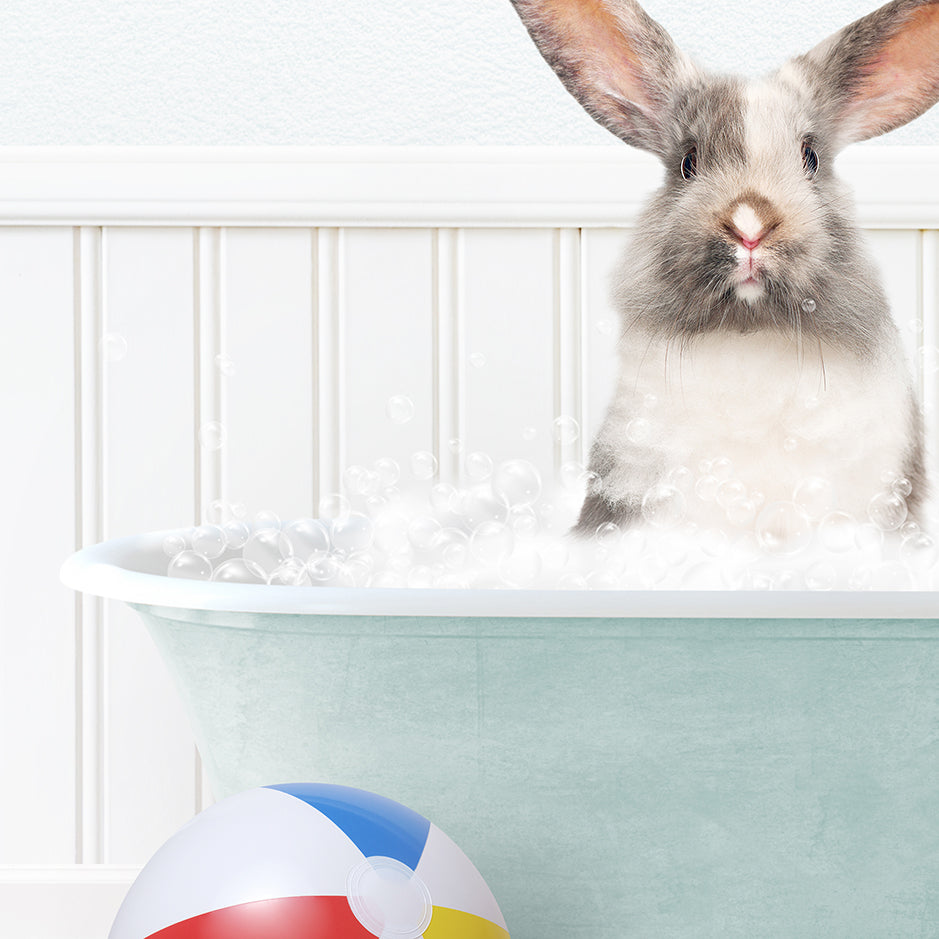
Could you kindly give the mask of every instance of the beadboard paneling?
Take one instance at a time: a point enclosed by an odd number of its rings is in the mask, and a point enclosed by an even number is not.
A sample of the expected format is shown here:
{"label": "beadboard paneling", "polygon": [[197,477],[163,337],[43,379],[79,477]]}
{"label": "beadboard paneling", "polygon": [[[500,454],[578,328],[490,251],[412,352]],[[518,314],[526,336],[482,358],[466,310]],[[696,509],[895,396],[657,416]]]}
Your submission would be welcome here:
{"label": "beadboard paneling", "polygon": [[[56,582],[57,565],[79,542],[197,521],[218,498],[292,515],[314,511],[321,495],[337,490],[344,467],[392,455],[405,469],[414,450],[435,451],[444,478],[466,477],[464,459],[469,452],[531,459],[548,479],[561,462],[583,458],[613,388],[618,323],[609,299],[610,271],[628,241],[637,206],[659,176],[654,164],[628,151],[359,151],[0,152],[0,426],[9,456],[0,465],[9,535],[0,550],[0,857],[0,934],[50,939],[99,939],[120,888],[154,848],[209,798],[176,693],[143,628],[125,607],[73,596]],[[931,441],[939,434],[939,209],[934,150],[902,151],[847,156],[843,167],[859,193],[860,210],[907,348],[919,371]],[[579,439],[562,445],[553,437],[552,421],[563,414],[579,421]],[[398,424],[386,412],[392,395],[411,398],[414,416]],[[43,915],[29,919],[17,890],[43,904]],[[96,864],[129,865],[116,881]],[[219,422],[223,436],[199,435],[209,422]]]}

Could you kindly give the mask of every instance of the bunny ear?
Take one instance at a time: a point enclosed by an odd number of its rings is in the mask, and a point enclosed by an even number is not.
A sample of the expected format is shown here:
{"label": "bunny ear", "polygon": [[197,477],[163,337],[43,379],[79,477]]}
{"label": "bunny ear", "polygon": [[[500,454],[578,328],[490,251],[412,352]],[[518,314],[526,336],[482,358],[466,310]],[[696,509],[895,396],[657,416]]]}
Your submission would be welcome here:
{"label": "bunny ear", "polygon": [[894,0],[878,10],[856,21],[820,44],[796,61],[815,82],[819,96],[825,102],[834,102],[834,118],[843,145],[871,138],[901,126],[923,113],[939,99],[939,0]]}
{"label": "bunny ear", "polygon": [[675,46],[669,35],[632,0],[511,0],[540,51],[567,88],[595,120],[630,144],[664,155],[667,149],[666,113],[669,100],[680,79],[694,74],[694,66]]}

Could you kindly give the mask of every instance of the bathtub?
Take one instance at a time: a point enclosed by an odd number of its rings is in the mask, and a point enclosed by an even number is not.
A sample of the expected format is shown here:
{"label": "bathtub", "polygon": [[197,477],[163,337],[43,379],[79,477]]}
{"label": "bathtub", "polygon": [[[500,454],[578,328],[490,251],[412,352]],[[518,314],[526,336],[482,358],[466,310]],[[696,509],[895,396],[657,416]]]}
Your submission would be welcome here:
{"label": "bathtub", "polygon": [[217,799],[254,785],[304,780],[356,785],[396,799],[429,817],[459,843],[489,881],[515,939],[654,939],[704,937],[925,937],[939,934],[939,596],[920,592],[815,593],[352,589],[213,584],[166,578],[161,532],[90,546],[65,562],[62,579],[76,590],[125,601],[138,611],[176,679]]}

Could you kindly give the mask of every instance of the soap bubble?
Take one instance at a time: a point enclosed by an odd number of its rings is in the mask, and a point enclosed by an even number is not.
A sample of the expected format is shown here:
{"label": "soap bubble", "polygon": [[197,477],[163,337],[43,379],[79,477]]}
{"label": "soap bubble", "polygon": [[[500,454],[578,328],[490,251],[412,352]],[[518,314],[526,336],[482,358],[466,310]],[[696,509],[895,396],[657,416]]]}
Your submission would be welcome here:
{"label": "soap bubble", "polygon": [[598,526],[595,533],[596,542],[600,545],[607,547],[616,546],[622,539],[623,533],[619,525],[613,521],[609,521]]}
{"label": "soap bubble", "polygon": [[801,306],[803,311],[807,313],[811,313],[815,312],[817,308],[817,304],[815,300],[810,298],[807,298],[802,301]]}
{"label": "soap bubble", "polygon": [[783,439],[782,448],[785,452],[790,453],[796,450],[798,446],[798,439],[794,436],[789,435]]}
{"label": "soap bubble", "polygon": [[432,478],[436,475],[438,468],[438,462],[434,454],[428,451],[417,451],[411,455],[410,463],[412,475],[419,480],[428,480]]}
{"label": "soap bubble", "polygon": [[229,548],[237,550],[242,548],[247,541],[251,534],[251,529],[248,524],[240,520],[234,519],[225,523],[222,527]]}
{"label": "soap bubble", "polygon": [[509,523],[516,535],[533,535],[537,532],[539,527],[538,516],[533,507],[529,505],[514,505],[509,512]]}
{"label": "soap bubble", "polygon": [[241,557],[236,557],[223,562],[213,571],[211,579],[216,582],[229,583],[244,583],[265,584],[267,580],[264,570],[258,565]]}
{"label": "soap bubble", "polygon": [[235,374],[235,366],[234,362],[230,356],[224,353],[220,353],[215,356],[215,364],[221,374],[227,377],[230,377]]}
{"label": "soap bubble", "polygon": [[728,457],[720,457],[712,461],[710,469],[710,473],[722,482],[730,480],[733,474],[733,463]]}
{"label": "soap bubble", "polygon": [[167,570],[167,575],[171,577],[206,581],[210,579],[212,572],[212,565],[209,559],[191,550],[184,550],[170,560]]}
{"label": "soap bubble", "polygon": [[280,517],[274,512],[270,510],[262,510],[257,512],[254,518],[254,527],[257,531],[265,529],[280,529],[282,524]]}
{"label": "soap bubble", "polygon": [[492,475],[493,467],[493,460],[488,454],[479,451],[475,451],[468,454],[464,461],[464,467],[469,478],[476,482],[481,482],[486,480]]}
{"label": "soap bubble", "polygon": [[414,416],[415,408],[413,401],[407,395],[393,395],[387,400],[386,407],[386,414],[391,421],[396,424],[402,425],[411,421]]}
{"label": "soap bubble", "polygon": [[920,573],[925,573],[934,567],[939,557],[939,546],[933,536],[918,530],[903,540],[900,549],[900,555],[903,560],[911,569]]}
{"label": "soap bubble", "polygon": [[396,554],[409,549],[408,530],[410,522],[409,516],[401,510],[393,508],[387,508],[376,515],[373,521],[373,539],[376,546],[385,553]]}
{"label": "soap bubble", "polygon": [[827,479],[817,476],[803,478],[794,489],[793,500],[811,520],[816,521],[825,515],[834,507],[835,499],[833,484]]}
{"label": "soap bubble", "polygon": [[410,588],[429,588],[434,586],[435,576],[433,569],[427,565],[414,565],[407,571],[407,586]]}
{"label": "soap bubble", "polygon": [[735,479],[727,479],[718,485],[715,495],[716,501],[725,511],[731,504],[745,499],[747,495],[747,491],[745,486],[741,480]]}
{"label": "soap bubble", "polygon": [[855,547],[855,538],[857,523],[854,517],[848,513],[841,511],[833,511],[824,515],[818,523],[818,539],[820,544],[829,551],[840,553],[850,550]]}
{"label": "soap bubble", "polygon": [[678,525],[684,519],[686,511],[686,501],[684,495],[677,488],[666,483],[659,483],[650,488],[643,497],[641,505],[641,513],[646,522],[656,528],[672,528]]}
{"label": "soap bubble", "polygon": [[898,477],[891,482],[891,490],[894,494],[904,498],[911,495],[913,488],[911,481],[905,477]]}
{"label": "soap bubble", "polygon": [[270,575],[267,580],[268,584],[283,586],[308,586],[311,582],[311,578],[303,561],[296,557],[291,557],[284,560]]}
{"label": "soap bubble", "polygon": [[528,506],[535,502],[540,495],[542,486],[540,474],[535,466],[527,460],[515,459],[500,463],[491,482],[494,493],[502,498],[511,506]]}
{"label": "soap bubble", "polygon": [[602,319],[596,322],[596,330],[602,335],[609,336],[613,334],[614,330],[614,324],[612,320]]}
{"label": "soap bubble", "polygon": [[484,354],[480,352],[474,352],[469,355],[469,361],[472,366],[477,369],[483,368],[486,364],[486,358]]}
{"label": "soap bubble", "polygon": [[456,514],[460,516],[468,528],[474,529],[485,522],[506,522],[509,515],[509,507],[503,498],[483,492],[467,491],[459,491],[455,497],[453,507]]}
{"label": "soap bubble", "polygon": [[858,525],[855,531],[854,539],[856,547],[863,552],[876,553],[881,551],[884,543],[884,531],[872,522],[865,522]]}
{"label": "soap bubble", "polygon": [[530,587],[535,584],[540,576],[543,565],[541,555],[533,545],[516,546],[514,551],[499,563],[499,574],[504,583],[510,586],[519,588]]}
{"label": "soap bubble", "polygon": [[347,516],[334,521],[330,534],[330,539],[336,551],[345,554],[367,550],[372,544],[375,534],[373,521],[364,514],[353,512]]}
{"label": "soap bubble", "polygon": [[708,473],[699,477],[694,486],[694,492],[698,499],[705,502],[714,502],[720,483],[716,476]]}
{"label": "soap bubble", "polygon": [[777,556],[790,556],[796,554],[808,546],[812,538],[811,522],[802,509],[793,502],[778,501],[769,504],[761,511],[757,519],[755,532],[759,546],[767,553]]}
{"label": "soap bubble", "polygon": [[396,485],[400,478],[400,466],[393,458],[384,457],[375,461],[374,468],[378,476],[379,483],[381,488],[388,488]]}
{"label": "soap bubble", "polygon": [[875,590],[910,590],[914,588],[913,574],[905,564],[897,561],[885,561],[873,567],[871,572],[870,589]]}
{"label": "soap bubble", "polygon": [[556,418],[553,423],[553,431],[555,440],[562,445],[569,445],[574,443],[579,439],[580,433],[580,428],[578,422],[572,417],[563,415]]}
{"label": "soap bubble", "polygon": [[671,468],[666,475],[665,481],[684,492],[688,492],[692,487],[694,479],[694,475],[688,467],[683,465],[678,465]]}
{"label": "soap bubble", "polygon": [[225,444],[227,437],[227,431],[223,424],[219,421],[211,420],[203,423],[199,432],[199,437],[201,445],[206,450],[213,451],[221,449]]}
{"label": "soap bubble", "polygon": [[456,528],[448,527],[439,529],[433,536],[430,547],[435,556],[439,556],[446,567],[452,570],[458,570],[464,567],[469,556],[469,536],[464,532]]}
{"label": "soap bubble", "polygon": [[455,455],[462,453],[463,447],[463,441],[459,438],[451,438],[447,444],[449,452]]}
{"label": "soap bubble", "polygon": [[163,540],[162,545],[162,550],[167,557],[173,558],[189,547],[187,538],[177,533],[167,535]]}
{"label": "soap bubble", "polygon": [[351,578],[343,577],[344,569],[339,559],[332,556],[316,557],[308,563],[306,568],[310,578],[313,583],[320,586],[339,586],[350,585]]}
{"label": "soap bubble", "polygon": [[474,558],[484,564],[498,564],[512,552],[514,544],[514,533],[503,521],[487,520],[476,526],[470,539],[470,549]]}
{"label": "soap bubble", "polygon": [[318,514],[321,519],[336,520],[345,518],[350,514],[352,507],[350,500],[345,496],[339,493],[329,493],[320,498],[318,509]]}
{"label": "soap bubble", "polygon": [[443,513],[450,513],[457,493],[456,489],[452,484],[444,482],[434,484],[431,488],[429,497],[431,506],[436,512]]}
{"label": "soap bubble", "polygon": [[636,445],[641,446],[648,444],[653,439],[653,425],[647,418],[634,418],[628,422],[625,429],[625,433],[627,440]]}
{"label": "soap bubble", "polygon": [[431,548],[435,538],[441,530],[441,523],[431,516],[417,516],[411,520],[407,530],[408,540],[415,549],[424,550]]}
{"label": "soap bubble", "polygon": [[127,341],[125,337],[119,333],[115,332],[106,332],[101,338],[99,346],[102,358],[105,362],[112,363],[123,360],[127,356],[128,346]]}
{"label": "soap bubble", "polygon": [[806,587],[811,590],[821,590],[825,591],[833,589],[835,585],[837,577],[836,571],[834,565],[827,561],[818,561],[813,563],[806,569],[805,576]]}
{"label": "soap bubble", "polygon": [[286,534],[278,529],[262,529],[254,532],[245,544],[243,550],[243,558],[256,564],[265,572],[265,576],[269,576],[286,558],[292,556],[292,545]]}
{"label": "soap bubble", "polygon": [[227,543],[225,533],[220,527],[213,525],[203,525],[194,529],[191,537],[193,550],[211,560],[220,557],[226,549]]}
{"label": "soap bubble", "polygon": [[880,492],[873,497],[868,506],[868,516],[873,524],[883,531],[896,531],[907,518],[908,510],[906,502],[902,496],[892,492]]}
{"label": "soap bubble", "polygon": [[294,521],[285,526],[283,530],[290,544],[293,555],[305,561],[315,554],[329,553],[330,545],[330,537],[326,525],[318,519],[302,518]]}

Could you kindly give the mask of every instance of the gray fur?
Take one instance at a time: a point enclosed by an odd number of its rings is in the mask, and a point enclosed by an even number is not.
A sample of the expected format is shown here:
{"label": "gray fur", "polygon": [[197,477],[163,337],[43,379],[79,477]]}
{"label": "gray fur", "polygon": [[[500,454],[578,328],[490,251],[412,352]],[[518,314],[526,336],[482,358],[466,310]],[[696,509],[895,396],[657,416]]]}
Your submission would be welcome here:
{"label": "gray fur", "polygon": [[[853,358],[861,369],[903,368],[899,337],[883,290],[858,233],[850,197],[831,169],[842,143],[840,117],[861,96],[882,50],[922,8],[938,5],[939,0],[896,0],[852,24],[769,79],[778,114],[767,123],[780,142],[778,157],[751,165],[748,86],[743,80],[707,74],[680,53],[665,31],[630,0],[511,0],[539,48],[568,89],[594,118],[626,142],[656,153],[666,166],[665,181],[640,219],[615,288],[624,337],[665,347],[680,357],[702,335],[767,332],[793,337],[800,344],[825,346]],[[596,480],[587,495],[575,531],[587,535],[608,521],[627,525],[641,518],[641,496],[663,471],[654,452],[620,439],[615,431],[629,419],[628,402],[615,398],[591,453],[590,466]],[[727,234],[736,206],[755,207],[767,229],[759,296],[744,295],[734,277],[740,265],[738,243]],[[911,390],[907,413],[895,416],[908,430],[905,473],[915,485],[909,508],[918,507],[926,490],[921,415]],[[930,72],[904,102],[905,114],[894,126],[919,114],[939,96],[939,66]],[[592,63],[590,44],[599,28],[608,29],[621,54],[603,58],[603,71]],[[818,155],[817,175],[802,177],[802,142],[808,140]],[[612,474],[635,480],[631,492],[610,494],[605,483]],[[682,179],[682,159],[692,146],[697,150],[697,176],[691,180]],[[806,298],[821,298],[814,310],[803,307]]]}

